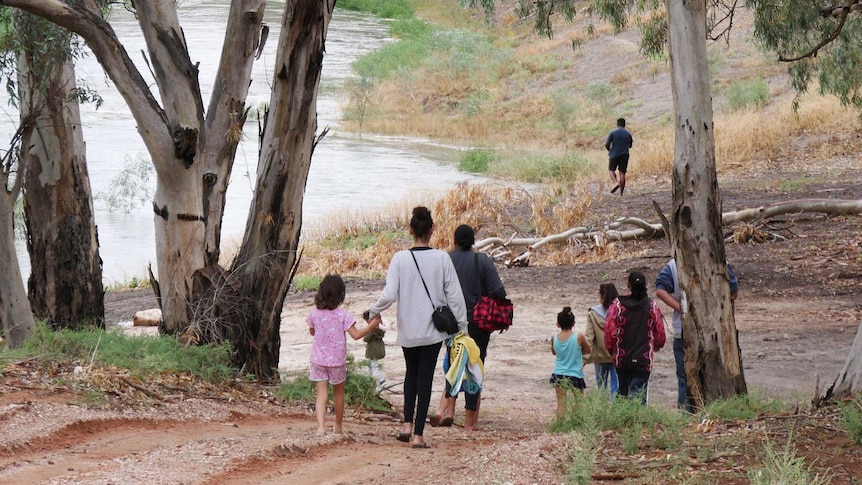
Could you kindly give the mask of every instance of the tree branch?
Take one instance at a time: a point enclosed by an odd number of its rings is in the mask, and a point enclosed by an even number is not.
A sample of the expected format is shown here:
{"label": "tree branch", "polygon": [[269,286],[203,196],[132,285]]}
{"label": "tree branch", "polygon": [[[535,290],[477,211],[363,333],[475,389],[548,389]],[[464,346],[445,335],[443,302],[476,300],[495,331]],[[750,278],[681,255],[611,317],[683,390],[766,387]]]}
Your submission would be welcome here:
{"label": "tree branch", "polygon": [[[825,39],[824,39],[816,46],[804,54],[798,56],[793,58],[786,58],[782,56],[778,57],[780,62],[795,62],[807,58],[816,56],[820,49],[821,49],[835,40],[841,33],[848,17],[847,14],[850,10],[850,3],[848,5],[842,8],[833,9],[838,13],[834,17],[840,17],[840,21],[831,35]],[[821,15],[824,13],[821,9]]]}

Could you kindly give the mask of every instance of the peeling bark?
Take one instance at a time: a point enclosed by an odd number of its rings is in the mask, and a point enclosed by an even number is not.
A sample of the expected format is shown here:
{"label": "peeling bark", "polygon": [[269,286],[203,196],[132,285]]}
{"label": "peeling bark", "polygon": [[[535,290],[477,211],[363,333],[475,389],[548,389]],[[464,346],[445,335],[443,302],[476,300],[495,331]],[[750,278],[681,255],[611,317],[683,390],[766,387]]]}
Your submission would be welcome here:
{"label": "peeling bark", "polygon": [[746,392],[746,388],[725,263],[726,258],[721,228],[721,201],[715,166],[713,119],[706,51],[706,3],[702,1],[667,0],[672,86],[676,121],[673,178],[673,206],[669,236],[678,267],[680,289],[688,295],[689,311],[683,315],[684,364],[690,396],[698,407],[719,398],[727,398]]}
{"label": "peeling bark", "polygon": [[248,370],[264,380],[273,380],[277,374],[280,340],[279,333],[283,303],[297,256],[300,231],[302,202],[317,129],[316,100],[325,48],[325,38],[335,1],[295,0],[287,2],[282,22],[273,92],[270,106],[279,108],[271,110],[264,129],[257,177],[257,185],[242,246],[232,270],[238,277],[250,307],[246,313],[250,340],[236,343],[240,358],[249,366]]}
{"label": "peeling bark", "polygon": [[104,325],[104,295],[101,261],[93,213],[92,199],[78,105],[76,101],[69,101],[69,91],[76,86],[74,67],[70,61],[57,65],[45,65],[42,59],[34,59],[32,49],[19,56],[19,86],[22,120],[33,117],[35,125],[31,135],[22,141],[22,160],[26,165],[27,174],[24,186],[24,207],[28,234],[27,245],[31,263],[31,274],[28,281],[29,297],[34,314],[56,328],[77,328],[84,324]]}
{"label": "peeling bark", "polygon": [[0,265],[4,270],[4,277],[0,279],[0,329],[10,348],[18,348],[35,328],[35,322],[24,286],[14,242],[14,205],[24,180],[20,175],[10,184],[10,174],[18,159],[20,140],[29,137],[33,126],[32,119],[27,119],[20,127],[4,156],[0,176],[0,228]]}

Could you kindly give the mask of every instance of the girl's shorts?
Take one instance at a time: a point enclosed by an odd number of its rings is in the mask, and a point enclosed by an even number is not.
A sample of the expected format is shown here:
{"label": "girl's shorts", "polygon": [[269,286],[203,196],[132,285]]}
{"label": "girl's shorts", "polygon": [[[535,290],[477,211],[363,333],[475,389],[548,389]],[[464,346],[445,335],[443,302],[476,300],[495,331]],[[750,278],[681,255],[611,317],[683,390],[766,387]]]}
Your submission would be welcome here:
{"label": "girl's shorts", "polygon": [[586,385],[584,379],[579,377],[562,375],[552,374],[549,381],[553,386],[558,387],[562,387],[567,385],[573,388],[582,390],[586,388]]}
{"label": "girl's shorts", "polygon": [[315,382],[328,381],[330,384],[335,385],[340,384],[346,381],[346,365],[334,366],[323,366],[311,363],[309,367],[309,379]]}

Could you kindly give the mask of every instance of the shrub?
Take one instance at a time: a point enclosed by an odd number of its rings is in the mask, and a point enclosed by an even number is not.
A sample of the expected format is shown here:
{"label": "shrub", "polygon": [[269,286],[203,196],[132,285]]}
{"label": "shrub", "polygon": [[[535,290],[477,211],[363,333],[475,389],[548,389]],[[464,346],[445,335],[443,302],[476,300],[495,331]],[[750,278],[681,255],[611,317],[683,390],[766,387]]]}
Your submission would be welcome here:
{"label": "shrub", "polygon": [[762,467],[750,469],[747,475],[753,485],[814,485],[827,484],[831,482],[831,473],[822,474],[812,474],[810,466],[806,466],[804,457],[797,457],[795,449],[792,445],[792,436],[788,436],[788,441],[783,450],[779,452],[775,451],[773,443],[767,441],[764,451],[764,456]]}
{"label": "shrub", "polygon": [[493,150],[484,148],[478,148],[469,150],[463,154],[459,162],[459,170],[472,173],[485,173],[491,164],[500,159],[499,154]]}
{"label": "shrub", "polygon": [[726,97],[731,110],[738,110],[752,108],[760,108],[766,106],[770,101],[770,95],[768,86],[764,80],[759,78],[750,82],[740,81],[735,82],[729,86]]}

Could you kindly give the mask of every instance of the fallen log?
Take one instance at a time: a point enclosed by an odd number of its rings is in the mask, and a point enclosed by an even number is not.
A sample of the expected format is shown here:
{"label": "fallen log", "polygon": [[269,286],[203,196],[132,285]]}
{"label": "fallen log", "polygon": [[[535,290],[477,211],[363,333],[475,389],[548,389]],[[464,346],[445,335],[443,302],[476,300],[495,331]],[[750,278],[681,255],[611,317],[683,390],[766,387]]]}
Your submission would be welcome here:
{"label": "fallen log", "polygon": [[[660,223],[653,224],[636,217],[625,217],[608,224],[602,229],[577,227],[559,233],[541,237],[519,238],[514,234],[508,238],[491,237],[476,241],[477,250],[489,252],[493,259],[499,260],[511,253],[504,248],[527,246],[527,249],[517,256],[503,262],[508,266],[526,266],[535,251],[550,243],[564,243],[574,241],[594,241],[597,246],[602,246],[607,241],[623,241],[639,239],[660,238],[665,236],[665,231]],[[761,221],[770,218],[787,214],[820,213],[831,215],[855,215],[862,214],[862,200],[800,199],[730,212],[722,213],[722,225],[740,222]],[[621,229],[632,225],[636,229]]]}

